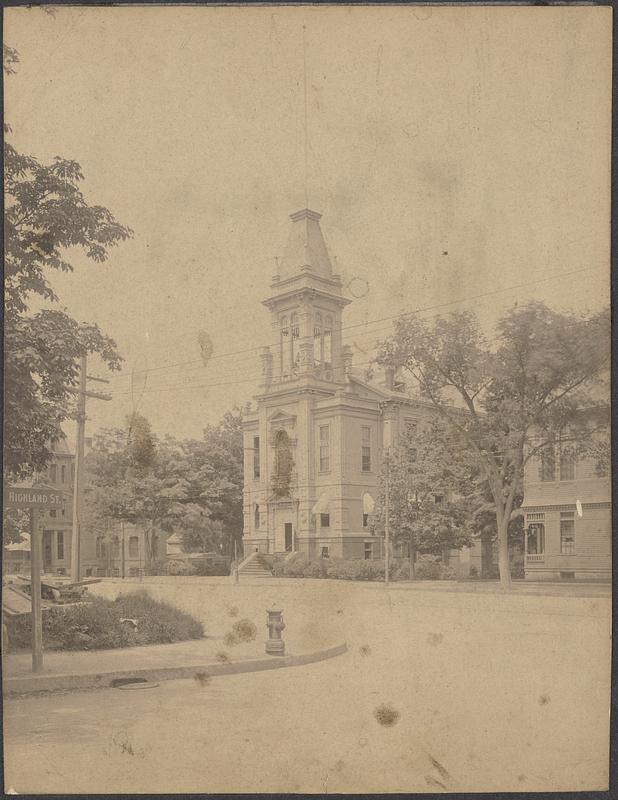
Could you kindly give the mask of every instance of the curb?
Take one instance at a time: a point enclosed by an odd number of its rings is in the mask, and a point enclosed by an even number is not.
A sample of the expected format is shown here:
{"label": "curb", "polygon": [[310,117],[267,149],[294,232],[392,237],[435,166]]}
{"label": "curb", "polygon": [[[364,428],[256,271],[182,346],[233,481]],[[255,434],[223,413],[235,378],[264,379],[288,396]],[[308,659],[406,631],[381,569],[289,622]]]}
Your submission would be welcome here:
{"label": "curb", "polygon": [[194,678],[197,673],[204,673],[210,677],[229,674],[237,674],[305,665],[336,657],[348,651],[346,642],[336,646],[307,654],[280,656],[225,663],[217,662],[203,663],[192,666],[149,668],[129,670],[120,670],[102,673],[89,673],[41,676],[37,675],[15,678],[3,678],[3,693],[5,697],[25,695],[41,692],[90,690],[100,688],[110,688],[112,681],[121,678],[135,677],[146,678],[153,681],[162,681],[180,678]]}

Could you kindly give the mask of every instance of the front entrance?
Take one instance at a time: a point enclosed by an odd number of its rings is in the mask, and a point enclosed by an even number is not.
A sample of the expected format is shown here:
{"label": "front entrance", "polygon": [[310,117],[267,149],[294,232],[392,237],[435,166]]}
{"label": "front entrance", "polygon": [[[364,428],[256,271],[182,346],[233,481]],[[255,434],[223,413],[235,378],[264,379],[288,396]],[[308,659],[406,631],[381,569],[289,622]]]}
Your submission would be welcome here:
{"label": "front entrance", "polygon": [[48,574],[52,569],[52,543],[53,531],[43,531],[43,571]]}
{"label": "front entrance", "polygon": [[285,533],[285,552],[291,552],[293,548],[293,528],[292,523],[285,523],[284,527]]}

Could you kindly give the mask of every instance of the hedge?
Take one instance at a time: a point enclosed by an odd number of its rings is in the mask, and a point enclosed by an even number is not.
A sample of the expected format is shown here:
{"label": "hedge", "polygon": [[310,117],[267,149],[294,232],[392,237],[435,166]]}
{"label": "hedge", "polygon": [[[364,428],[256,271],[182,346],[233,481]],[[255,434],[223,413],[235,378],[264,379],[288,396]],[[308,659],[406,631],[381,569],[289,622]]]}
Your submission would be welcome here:
{"label": "hedge", "polygon": [[[271,568],[275,577],[326,578],[345,580],[361,580],[374,581],[385,580],[385,560],[371,559],[309,558],[300,554],[295,554],[289,557],[262,555],[260,559]],[[444,566],[437,556],[428,556],[420,555],[415,564],[415,579],[455,579],[456,573],[452,567]],[[409,559],[392,559],[390,567],[390,580],[409,580],[410,575]]]}
{"label": "hedge", "polygon": [[[73,605],[54,607],[45,610],[43,614],[43,637],[44,647],[49,650],[84,650],[107,649],[140,645],[168,643],[203,638],[204,632],[202,624],[192,616],[168,604],[153,599],[144,590],[133,593],[120,595],[114,600],[96,597],[87,602]],[[10,649],[29,647],[31,643],[31,614],[6,619]]]}

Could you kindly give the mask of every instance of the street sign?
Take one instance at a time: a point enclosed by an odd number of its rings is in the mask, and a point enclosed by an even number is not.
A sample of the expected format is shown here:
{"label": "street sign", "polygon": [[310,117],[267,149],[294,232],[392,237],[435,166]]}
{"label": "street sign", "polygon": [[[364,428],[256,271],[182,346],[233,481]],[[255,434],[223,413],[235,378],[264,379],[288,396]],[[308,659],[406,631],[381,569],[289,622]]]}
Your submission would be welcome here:
{"label": "street sign", "polygon": [[44,488],[18,488],[6,487],[4,491],[4,507],[31,508],[61,508],[65,502],[65,498],[64,493]]}

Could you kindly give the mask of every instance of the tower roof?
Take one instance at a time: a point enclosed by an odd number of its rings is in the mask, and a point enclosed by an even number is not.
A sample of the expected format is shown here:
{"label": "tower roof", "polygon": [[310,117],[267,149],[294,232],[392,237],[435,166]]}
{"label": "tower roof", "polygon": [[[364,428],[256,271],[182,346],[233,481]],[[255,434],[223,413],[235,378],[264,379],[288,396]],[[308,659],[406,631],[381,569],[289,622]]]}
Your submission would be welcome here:
{"label": "tower roof", "polygon": [[283,257],[279,263],[279,276],[282,281],[304,272],[329,279],[333,278],[332,266],[319,222],[321,214],[306,208],[289,215],[292,223]]}

